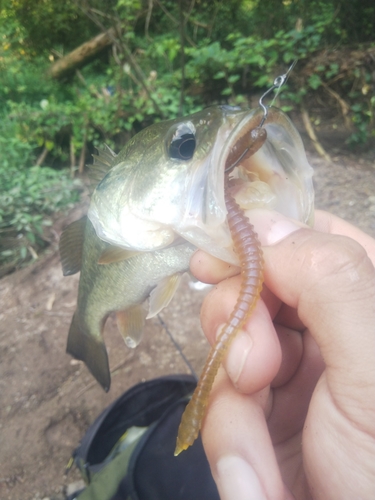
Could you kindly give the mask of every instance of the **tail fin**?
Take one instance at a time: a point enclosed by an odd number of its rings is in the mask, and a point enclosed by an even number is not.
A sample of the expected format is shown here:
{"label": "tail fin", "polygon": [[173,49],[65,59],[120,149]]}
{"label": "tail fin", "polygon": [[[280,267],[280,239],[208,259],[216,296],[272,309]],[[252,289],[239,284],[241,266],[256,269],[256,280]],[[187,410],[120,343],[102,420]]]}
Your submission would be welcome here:
{"label": "tail fin", "polygon": [[107,351],[103,341],[85,332],[80,326],[76,313],[75,313],[73,317],[68,336],[67,347],[66,351],[71,355],[77,359],[84,361],[84,362],[92,374],[106,392],[109,390],[111,381]]}

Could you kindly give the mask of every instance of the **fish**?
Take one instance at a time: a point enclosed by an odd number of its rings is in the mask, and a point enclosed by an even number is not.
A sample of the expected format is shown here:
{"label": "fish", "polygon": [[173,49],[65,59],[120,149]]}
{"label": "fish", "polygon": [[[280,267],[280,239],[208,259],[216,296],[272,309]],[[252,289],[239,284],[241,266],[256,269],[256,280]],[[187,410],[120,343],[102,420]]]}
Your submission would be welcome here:
{"label": "fish", "polygon": [[[233,337],[254,308],[262,286],[262,261],[260,245],[245,212],[254,208],[268,208],[308,224],[313,222],[314,194],[311,167],[308,162],[300,135],[288,117],[277,108],[270,107],[265,121],[263,109],[248,109],[222,105],[211,107],[188,116],[153,124],[135,135],[117,155],[107,147],[94,158],[94,170],[98,183],[92,195],[87,216],[67,227],[60,239],[60,253],[64,276],[81,271],[76,309],[68,333],[67,352],[85,363],[92,374],[106,391],[110,389],[110,373],[107,353],[102,335],[106,319],[112,313],[116,314],[118,327],[128,346],[133,347],[139,344],[146,319],[155,316],[170,302],[182,274],[188,270],[191,256],[199,248],[229,263],[242,266],[246,273],[238,304],[219,343],[210,354],[216,361],[208,361],[208,373],[204,370],[197,388],[198,397],[193,397],[183,418],[177,441],[176,454],[190,446],[198,434],[216,371]],[[144,306],[148,299],[148,313]]]}

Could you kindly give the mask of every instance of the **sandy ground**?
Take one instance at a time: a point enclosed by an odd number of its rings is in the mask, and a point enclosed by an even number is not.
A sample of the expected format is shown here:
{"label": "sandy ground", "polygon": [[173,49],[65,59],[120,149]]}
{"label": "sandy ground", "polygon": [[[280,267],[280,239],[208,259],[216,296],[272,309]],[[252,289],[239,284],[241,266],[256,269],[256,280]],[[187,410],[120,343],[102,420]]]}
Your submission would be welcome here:
{"label": "sandy ground", "polygon": [[[56,248],[52,248],[46,256],[30,267],[2,279],[0,285],[0,499],[5,500],[64,500],[67,486],[80,478],[74,469],[68,476],[64,476],[65,467],[73,450],[89,425],[102,410],[129,387],[143,380],[169,373],[188,373],[187,367],[158,319],[148,321],[142,344],[134,351],[126,348],[111,318],[107,322],[105,338],[108,348],[112,373],[112,388],[108,395],[95,383],[85,367],[64,353],[68,329],[75,308],[78,276],[63,277]],[[310,153],[309,158],[315,170],[316,206],[330,211],[352,222],[375,237],[375,166],[369,157],[360,160],[344,156],[337,157],[334,165],[330,164]],[[172,303],[162,314],[163,319],[195,369],[199,372],[209,348],[199,326],[199,310],[206,291],[193,291],[187,278]],[[83,208],[78,206],[70,216],[71,220],[79,218]]]}

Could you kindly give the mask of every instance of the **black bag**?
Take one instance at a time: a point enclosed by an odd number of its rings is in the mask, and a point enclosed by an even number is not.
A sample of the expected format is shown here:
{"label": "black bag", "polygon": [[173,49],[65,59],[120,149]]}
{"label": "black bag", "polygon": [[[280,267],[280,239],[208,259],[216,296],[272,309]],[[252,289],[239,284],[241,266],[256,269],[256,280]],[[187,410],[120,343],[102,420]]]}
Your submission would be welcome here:
{"label": "black bag", "polygon": [[186,374],[159,378],[132,387],[106,409],[91,426],[73,455],[74,461],[88,485],[84,490],[71,496],[71,500],[220,500],[199,436],[194,445],[175,458],[174,453],[178,427],[185,407],[196,385],[195,378]]}

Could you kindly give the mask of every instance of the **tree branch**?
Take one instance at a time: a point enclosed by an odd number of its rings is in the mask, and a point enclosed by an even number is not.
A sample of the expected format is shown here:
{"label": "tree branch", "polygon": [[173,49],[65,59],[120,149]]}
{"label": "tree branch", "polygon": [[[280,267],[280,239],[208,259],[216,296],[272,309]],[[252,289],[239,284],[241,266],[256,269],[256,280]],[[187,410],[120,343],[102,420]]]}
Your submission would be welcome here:
{"label": "tree branch", "polygon": [[57,61],[49,68],[49,73],[53,78],[58,79],[73,71],[75,69],[82,66],[94,57],[94,56],[113,43],[112,34],[114,34],[114,30],[110,29],[108,32],[102,33],[81,45],[68,54]]}
{"label": "tree branch", "polygon": [[146,83],[146,78],[142,70],[136,61],[132,54],[130,49],[124,40],[123,36],[116,37],[115,34],[121,32],[121,27],[118,21],[117,24],[116,29],[111,27],[108,31],[105,27],[93,12],[90,7],[84,9],[81,5],[81,8],[86,15],[98,26],[107,33],[113,44],[115,44],[125,55],[128,60],[130,65],[136,74],[141,86],[142,86],[148,97],[152,102],[156,112],[164,119],[164,114],[152,96],[150,91]]}
{"label": "tree branch", "polygon": [[302,118],[306,131],[314,146],[319,155],[323,157],[327,161],[330,163],[333,163],[329,155],[320,143],[316,135],[309,116],[308,110],[301,105],[301,114]]}

